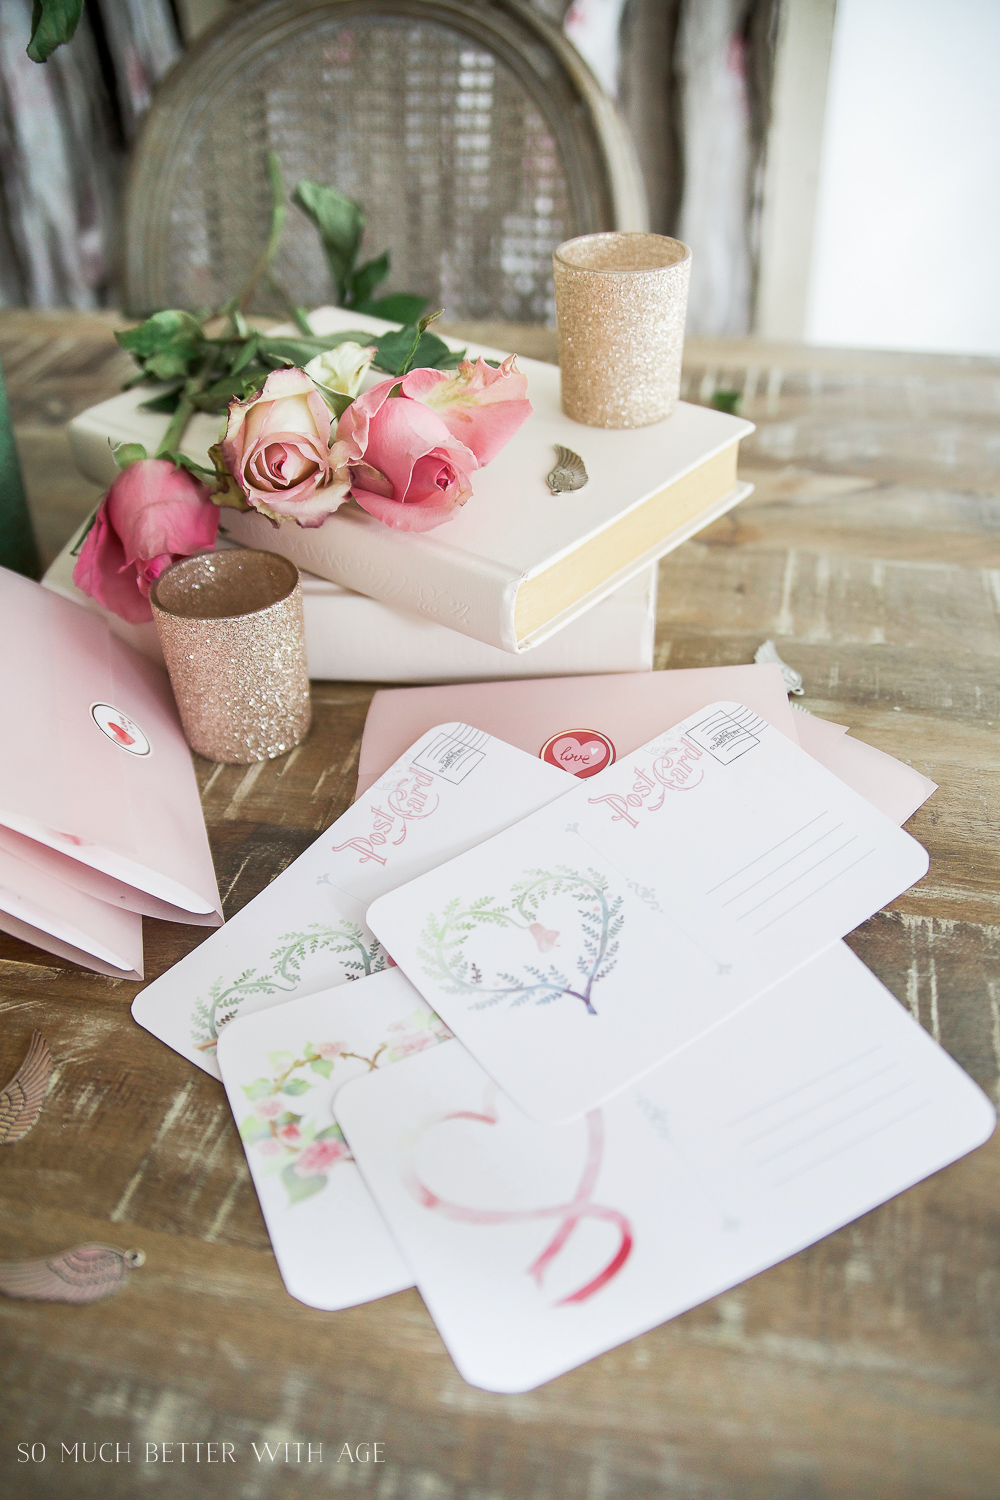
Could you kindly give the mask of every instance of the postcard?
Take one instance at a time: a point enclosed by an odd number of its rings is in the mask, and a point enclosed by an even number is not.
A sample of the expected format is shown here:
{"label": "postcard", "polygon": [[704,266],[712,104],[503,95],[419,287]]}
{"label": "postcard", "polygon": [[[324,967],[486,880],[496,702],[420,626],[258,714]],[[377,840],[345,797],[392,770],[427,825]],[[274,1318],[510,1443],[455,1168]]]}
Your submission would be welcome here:
{"label": "postcard", "polygon": [[464,1048],[453,1042],[348,1083],[335,1098],[337,1121],[461,1374],[473,1385],[508,1394],[529,1390],[754,1275],[821,1238],[978,1146],[992,1133],[996,1117],[988,1100],[842,942],[836,944],[721,1026],[605,1105],[564,1126],[527,1120]]}
{"label": "postcard", "polygon": [[466,853],[372,903],[366,923],[429,1003],[509,1097],[532,1118],[557,1124],[583,1114],[722,1021],[859,924],[926,873],[927,854],[913,839],[791,741],[742,704],[716,703],[694,714],[620,762],[572,787],[563,797]]}

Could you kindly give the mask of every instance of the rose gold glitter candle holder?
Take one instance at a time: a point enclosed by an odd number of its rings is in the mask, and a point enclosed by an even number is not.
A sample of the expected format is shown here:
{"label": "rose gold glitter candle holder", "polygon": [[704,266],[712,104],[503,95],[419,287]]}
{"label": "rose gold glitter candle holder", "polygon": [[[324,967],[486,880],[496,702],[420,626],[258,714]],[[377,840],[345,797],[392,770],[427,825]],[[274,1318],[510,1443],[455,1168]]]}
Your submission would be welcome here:
{"label": "rose gold glitter candle holder", "polygon": [[238,550],[203,553],[180,560],[163,573],[150,588],[150,602],[187,741],[196,752],[216,762],[246,764],[276,757],[301,742],[310,725],[311,713],[299,572],[290,561],[269,551]]}
{"label": "rose gold glitter candle holder", "polygon": [[669,418],[678,400],[691,258],[690,249],[677,240],[644,232],[611,232],[581,236],[562,243],[553,255],[563,410],[569,417],[588,426],[634,429]]}

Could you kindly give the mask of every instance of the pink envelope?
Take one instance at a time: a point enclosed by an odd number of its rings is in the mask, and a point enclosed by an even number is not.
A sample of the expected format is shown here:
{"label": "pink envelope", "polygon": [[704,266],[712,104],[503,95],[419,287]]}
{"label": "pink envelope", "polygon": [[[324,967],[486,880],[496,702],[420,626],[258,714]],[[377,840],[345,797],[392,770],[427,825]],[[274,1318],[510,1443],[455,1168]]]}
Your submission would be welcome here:
{"label": "pink envelope", "polygon": [[908,766],[849,735],[846,727],[791,708],[778,666],[762,664],[628,674],[380,690],[372,700],[361,744],[357,797],[361,796],[415,739],[439,722],[461,720],[580,775],[592,775],[613,760],[634,751],[657,733],[709,703],[725,699],[746,703],[899,825],[936,790],[936,784]]}
{"label": "pink envelope", "polygon": [[846,727],[802,711],[794,713],[794,723],[801,747],[896,823],[902,825],[937,788],[936,783],[902,762],[850,735]]}
{"label": "pink envelope", "polygon": [[361,796],[412,743],[435,724],[460,720],[577,774],[592,775],[706,704],[725,699],[744,703],[797,743],[795,726],[779,668],[773,665],[739,666],[380,690],[375,694],[366,721],[361,747],[357,796]]}
{"label": "pink envelope", "polygon": [[[192,763],[165,673],[111,634],[103,619],[9,571],[0,568],[0,628],[7,643],[0,674],[8,714],[0,759],[0,850],[53,888],[72,886],[86,898],[107,904],[118,918],[139,912],[202,925],[220,925],[221,906]],[[0,914],[0,928],[28,920],[6,911]]]}

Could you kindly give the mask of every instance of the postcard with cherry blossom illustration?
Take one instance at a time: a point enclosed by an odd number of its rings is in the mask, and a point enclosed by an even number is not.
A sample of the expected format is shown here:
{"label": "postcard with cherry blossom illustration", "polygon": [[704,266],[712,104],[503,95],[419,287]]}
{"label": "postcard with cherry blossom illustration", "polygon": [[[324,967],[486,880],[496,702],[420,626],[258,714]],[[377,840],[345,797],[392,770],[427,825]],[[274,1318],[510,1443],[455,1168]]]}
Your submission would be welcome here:
{"label": "postcard with cherry blossom illustration", "polygon": [[557,1124],[580,1116],[722,1021],[852,929],[927,873],[927,854],[914,840],[796,745],[743,705],[721,701],[702,710],[506,831],[372,904],[366,922],[433,1008],[510,1098],[532,1118]]}
{"label": "postcard with cherry blossom illustration", "polygon": [[431,729],[269,886],[204,943],[138,995],[131,1010],[138,1023],[213,1076],[220,1077],[215,1052],[220,1029],[237,1017],[383,970],[392,962],[365,923],[365,910],[375,898],[488,837],[560,794],[572,783],[565,772],[470,726],[451,722]]}
{"label": "postcard with cherry blossom illustration", "polygon": [[508,1394],[528,1390],[730,1288],[807,1246],[978,1146],[991,1135],[996,1115],[985,1096],[846,947],[839,942],[708,1035],[584,1118],[559,1126],[528,1121],[462,1046],[451,1044],[349,1083],[336,1097],[335,1111],[358,1166],[416,1278],[418,1287],[461,1374],[473,1385]]}
{"label": "postcard with cherry blossom illustration", "polygon": [[330,1107],[341,1087],[352,1079],[413,1056],[448,1039],[451,1034],[396,967],[349,985],[309,995],[234,1020],[221,1031],[216,1055],[285,1287],[293,1297],[314,1307],[336,1311],[411,1286],[414,1280],[358,1171]]}

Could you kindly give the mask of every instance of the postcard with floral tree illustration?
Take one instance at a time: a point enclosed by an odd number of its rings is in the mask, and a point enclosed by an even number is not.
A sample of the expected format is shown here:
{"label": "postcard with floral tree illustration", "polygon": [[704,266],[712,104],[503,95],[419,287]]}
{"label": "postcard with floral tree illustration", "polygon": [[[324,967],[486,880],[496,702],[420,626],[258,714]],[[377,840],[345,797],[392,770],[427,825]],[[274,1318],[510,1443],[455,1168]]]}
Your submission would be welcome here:
{"label": "postcard with floral tree illustration", "polygon": [[528,1390],[730,1288],[821,1238],[978,1146],[992,1133],[996,1117],[988,1099],[842,942],[835,944],[735,1016],[587,1116],[560,1126],[530,1121],[506,1098],[466,1050],[453,1042],[395,1068],[358,1077],[339,1093],[334,1106],[346,1138],[459,1371],[471,1384],[506,1394]]}
{"label": "postcard with floral tree illustration", "polygon": [[435,1047],[451,1035],[397,968],[393,968],[354,984],[316,993],[237,1019],[222,1030],[217,1051],[219,1065],[284,1284],[291,1295],[314,1307],[333,1310],[361,1303],[411,1285],[413,1279],[364,1183],[331,1109],[343,1084]]}
{"label": "postcard with floral tree illustration", "polygon": [[573,781],[561,770],[471,727],[451,722],[430,730],[268,887],[204,943],[138,995],[131,1010],[139,1024],[217,1078],[216,1047],[220,1031],[238,1017],[335,985],[379,973],[392,962],[364,921],[367,907],[376,897],[488,837],[563,793]]}
{"label": "postcard with floral tree illustration", "polygon": [[532,1118],[559,1123],[581,1115],[720,1022],[855,927],[927,872],[927,854],[913,839],[790,740],[744,706],[724,701],[707,707],[504,832],[372,903],[366,922],[427,1000],[504,1091]]}

